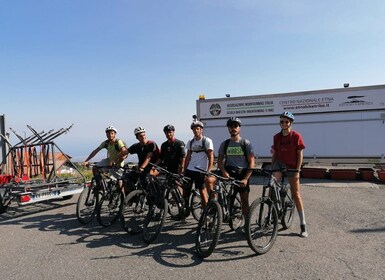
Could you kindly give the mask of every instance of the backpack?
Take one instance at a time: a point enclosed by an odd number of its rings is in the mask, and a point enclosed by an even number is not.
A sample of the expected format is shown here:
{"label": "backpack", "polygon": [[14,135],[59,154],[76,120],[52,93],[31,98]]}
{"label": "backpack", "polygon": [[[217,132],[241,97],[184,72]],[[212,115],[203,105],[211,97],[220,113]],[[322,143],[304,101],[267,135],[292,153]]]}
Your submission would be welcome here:
{"label": "backpack", "polygon": [[[241,138],[241,142],[240,142],[242,150],[247,161],[248,161],[247,152],[246,144],[246,140],[243,138]],[[228,140],[225,140],[224,145],[224,155],[227,155],[227,149],[229,145],[230,139],[226,139]]]}
{"label": "backpack", "polygon": [[197,153],[201,152],[205,152],[207,153],[206,141],[206,137],[204,135],[202,138],[202,149],[197,151],[192,151],[192,144],[195,140],[195,138],[194,138],[191,140],[190,141],[189,149],[193,152],[197,152]]}
{"label": "backpack", "polygon": [[[117,139],[115,144],[114,147],[115,145],[115,150],[119,152],[120,150],[118,141],[119,143],[120,139]],[[108,149],[107,148],[109,144],[109,140],[107,139],[104,143],[104,148]],[[125,144],[124,141],[123,143]]]}

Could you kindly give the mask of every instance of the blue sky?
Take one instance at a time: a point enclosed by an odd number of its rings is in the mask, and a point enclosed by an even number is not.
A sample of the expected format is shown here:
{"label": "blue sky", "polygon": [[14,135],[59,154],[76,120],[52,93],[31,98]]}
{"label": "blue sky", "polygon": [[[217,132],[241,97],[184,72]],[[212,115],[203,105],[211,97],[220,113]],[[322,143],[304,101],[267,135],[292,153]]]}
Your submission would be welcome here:
{"label": "blue sky", "polygon": [[[105,137],[104,128],[111,124],[118,128],[118,136],[129,145],[136,142],[132,130],[137,126],[145,127],[150,138],[161,144],[165,140],[161,129],[169,122],[176,126],[176,136],[186,142],[192,136],[189,125],[196,110],[196,100],[203,92],[207,98],[224,97],[228,92],[233,96],[266,94],[342,87],[347,81],[352,86],[384,84],[385,54],[385,2],[381,0],[320,1],[214,0],[103,1],[95,0],[0,0],[0,78],[1,114],[6,114],[7,124],[21,134],[30,134],[27,123],[38,130],[58,129],[74,124],[70,132],[56,140],[61,149],[78,160],[84,159]],[[12,135],[11,142],[18,142]]]}

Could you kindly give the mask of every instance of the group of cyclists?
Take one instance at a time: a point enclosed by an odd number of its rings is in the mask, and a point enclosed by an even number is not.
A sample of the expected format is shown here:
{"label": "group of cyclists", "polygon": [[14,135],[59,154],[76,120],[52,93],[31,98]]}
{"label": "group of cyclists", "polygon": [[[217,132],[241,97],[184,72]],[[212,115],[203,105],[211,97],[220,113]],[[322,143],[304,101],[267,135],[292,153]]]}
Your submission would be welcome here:
{"label": "group of cyclists", "polygon": [[[211,171],[214,166],[214,147],[213,142],[210,138],[203,135],[204,125],[200,120],[194,119],[190,126],[194,137],[185,144],[175,137],[175,127],[169,123],[163,129],[166,139],[161,145],[160,149],[155,142],[147,139],[146,130],[142,127],[135,128],[134,133],[138,142],[128,147],[122,140],[117,138],[117,129],[111,125],[105,129],[107,140],[103,141],[97,148],[93,150],[83,163],[87,165],[96,154],[103,149],[107,149],[107,157],[93,166],[93,174],[96,180],[99,176],[99,168],[108,166],[112,175],[116,177],[120,176],[121,169],[124,165],[125,158],[130,154],[138,154],[138,171],[143,179],[146,176],[157,176],[158,172],[150,163],[162,166],[171,172],[190,178],[189,188],[191,189],[193,183],[200,193],[201,197],[201,202],[203,209],[207,204],[211,191],[214,187],[216,179],[214,176],[205,176],[196,167]],[[226,178],[233,177],[242,183],[234,190],[240,194],[242,205],[242,213],[245,218],[249,210],[250,178],[255,167],[255,159],[253,147],[250,141],[241,137],[241,131],[242,121],[236,117],[232,117],[227,120],[226,124],[230,137],[221,143],[218,152],[217,168],[214,172]],[[273,136],[272,155],[272,170],[276,170],[273,175],[279,180],[282,175],[279,170],[284,167],[291,170],[297,170],[286,174],[290,184],[292,193],[300,219],[300,237],[308,237],[302,199],[300,192],[300,178],[299,174],[303,157],[304,142],[301,134],[293,130],[294,115],[290,112],[283,112],[279,117],[280,132]],[[182,190],[182,194],[186,195],[186,190]]]}

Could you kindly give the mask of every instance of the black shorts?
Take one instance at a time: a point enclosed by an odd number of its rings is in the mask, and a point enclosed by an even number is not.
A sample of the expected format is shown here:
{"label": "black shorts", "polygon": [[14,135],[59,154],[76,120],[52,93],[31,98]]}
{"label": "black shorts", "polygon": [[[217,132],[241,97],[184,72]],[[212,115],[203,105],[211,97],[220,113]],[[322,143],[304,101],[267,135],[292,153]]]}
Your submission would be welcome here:
{"label": "black shorts", "polygon": [[204,182],[205,175],[200,172],[196,171],[189,170],[187,169],[184,175],[187,177],[188,177],[192,180],[190,181],[195,183],[195,188],[198,189],[202,189],[205,187]]}

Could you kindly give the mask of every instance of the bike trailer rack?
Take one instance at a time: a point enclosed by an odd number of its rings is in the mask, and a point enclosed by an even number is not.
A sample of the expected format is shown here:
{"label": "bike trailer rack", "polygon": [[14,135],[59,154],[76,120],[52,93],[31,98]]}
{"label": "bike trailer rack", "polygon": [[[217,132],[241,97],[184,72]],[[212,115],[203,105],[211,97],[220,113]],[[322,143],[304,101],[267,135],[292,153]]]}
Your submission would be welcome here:
{"label": "bike trailer rack", "polygon": [[[81,192],[85,186],[86,180],[84,176],[75,164],[71,161],[69,156],[62,151],[53,140],[71,129],[73,125],[67,128],[63,128],[56,131],[52,130],[45,132],[37,132],[31,126],[27,125],[32,133],[29,137],[24,138],[19,135],[11,128],[10,129],[17,137],[21,141],[13,146],[4,135],[0,134],[7,144],[9,150],[6,156],[7,167],[10,171],[10,174],[0,175],[0,213],[4,213],[11,201],[16,201],[18,205],[25,205],[58,198],[68,198]],[[64,163],[74,170],[74,174],[64,176],[60,176],[57,171]]]}

